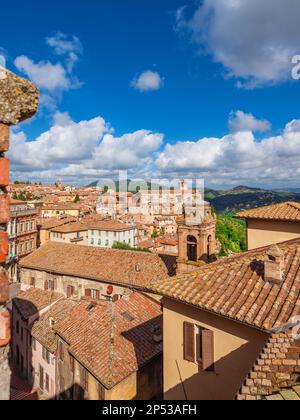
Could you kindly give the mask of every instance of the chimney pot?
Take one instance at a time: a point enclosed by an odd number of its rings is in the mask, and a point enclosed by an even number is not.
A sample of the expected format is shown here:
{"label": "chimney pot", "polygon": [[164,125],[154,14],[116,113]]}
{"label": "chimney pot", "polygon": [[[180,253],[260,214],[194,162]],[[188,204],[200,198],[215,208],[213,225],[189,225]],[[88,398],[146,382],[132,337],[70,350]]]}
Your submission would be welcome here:
{"label": "chimney pot", "polygon": [[281,285],[283,281],[284,277],[284,266],[285,258],[284,253],[276,244],[269,249],[265,263],[265,272],[264,277],[266,282],[272,283],[274,284]]}

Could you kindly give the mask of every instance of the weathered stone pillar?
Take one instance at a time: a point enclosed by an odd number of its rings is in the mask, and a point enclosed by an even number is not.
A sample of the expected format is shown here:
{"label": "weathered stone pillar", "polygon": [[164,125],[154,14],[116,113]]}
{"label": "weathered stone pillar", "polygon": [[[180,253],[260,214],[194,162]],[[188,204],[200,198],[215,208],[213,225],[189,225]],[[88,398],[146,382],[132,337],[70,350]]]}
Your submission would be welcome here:
{"label": "weathered stone pillar", "polygon": [[9,250],[8,243],[7,225],[10,218],[10,211],[8,191],[9,183],[9,160],[5,157],[5,153],[9,150],[10,140],[10,127],[33,116],[37,112],[39,94],[38,89],[30,82],[17,76],[0,66],[0,400],[5,400],[9,399],[10,393],[10,371],[8,361],[8,354],[10,338],[10,314],[6,307],[9,297],[8,277],[5,269],[5,265]]}

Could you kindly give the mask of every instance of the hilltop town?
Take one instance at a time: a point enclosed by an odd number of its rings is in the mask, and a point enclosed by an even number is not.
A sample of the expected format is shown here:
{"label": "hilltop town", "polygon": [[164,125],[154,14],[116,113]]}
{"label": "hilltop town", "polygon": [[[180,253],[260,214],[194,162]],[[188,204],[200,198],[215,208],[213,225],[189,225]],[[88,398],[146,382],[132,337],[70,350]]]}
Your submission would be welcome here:
{"label": "hilltop town", "polygon": [[[217,238],[217,213],[201,192],[189,187],[185,181],[170,189],[158,187],[130,192],[114,191],[108,188],[64,186],[60,180],[53,185],[9,183],[9,160],[3,156],[0,160],[0,183],[2,190],[0,197],[0,263],[1,333],[0,394],[2,399],[57,400],[227,400],[300,399],[300,369],[299,310],[300,276],[300,205],[293,201],[243,211],[235,215],[236,222],[242,219],[246,234],[245,251],[223,256],[223,246]],[[9,147],[9,124],[25,119],[36,111],[20,97],[21,106],[10,99],[15,104],[11,114],[0,113],[0,152],[5,153]],[[37,93],[33,86],[5,71],[2,81],[8,79],[13,84],[25,84],[21,92],[35,100]],[[234,224],[227,224],[227,231],[233,229]]]}

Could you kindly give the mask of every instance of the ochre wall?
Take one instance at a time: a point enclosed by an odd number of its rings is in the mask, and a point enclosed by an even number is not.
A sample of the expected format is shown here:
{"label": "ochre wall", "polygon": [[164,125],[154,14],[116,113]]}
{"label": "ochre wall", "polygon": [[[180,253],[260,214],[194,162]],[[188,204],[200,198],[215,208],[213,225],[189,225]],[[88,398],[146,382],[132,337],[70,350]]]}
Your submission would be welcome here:
{"label": "ochre wall", "polygon": [[[234,400],[243,382],[262,350],[269,336],[256,330],[200,310],[187,305],[175,302],[168,299],[163,299],[164,311],[164,399],[169,400]],[[215,372],[199,372],[198,364],[183,361],[183,323],[186,321],[215,332],[214,333],[215,361]]]}
{"label": "ochre wall", "polygon": [[300,238],[300,222],[288,222],[272,221],[256,220],[248,220],[247,224],[248,224],[247,234],[248,238],[248,249],[250,250],[261,247],[290,240],[297,238]]}

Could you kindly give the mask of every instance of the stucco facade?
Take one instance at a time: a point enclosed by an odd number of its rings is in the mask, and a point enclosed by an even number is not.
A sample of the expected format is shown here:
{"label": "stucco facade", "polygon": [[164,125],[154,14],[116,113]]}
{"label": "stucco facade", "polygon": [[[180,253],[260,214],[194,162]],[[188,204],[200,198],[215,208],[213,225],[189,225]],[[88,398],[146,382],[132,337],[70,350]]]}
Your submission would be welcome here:
{"label": "stucco facade", "polygon": [[252,250],[258,248],[298,238],[300,237],[300,222],[269,220],[265,220],[247,219],[247,238],[248,250]]}
{"label": "stucco facade", "polygon": [[[58,337],[58,347],[60,350],[59,354],[63,353],[63,356],[58,357],[56,366],[57,372],[56,376],[57,398],[65,400],[86,400],[95,401],[99,400],[108,401],[118,400],[122,401],[139,400],[148,400],[161,398],[162,382],[162,357],[160,356],[155,359],[137,372],[135,372],[110,389],[105,388],[93,374],[89,372],[75,359],[73,359],[68,350],[69,346],[65,341]],[[85,371],[85,384],[82,383],[82,371]]]}
{"label": "stucco facade", "polygon": [[[34,287],[45,291],[45,285],[47,281],[47,287],[50,289],[49,285],[53,282],[54,290],[59,293],[67,297],[71,297],[77,300],[80,300],[86,296],[86,290],[92,291],[92,296],[96,295],[96,292],[99,292],[98,297],[104,300],[110,299],[112,296],[117,295],[123,296],[126,290],[125,288],[114,285],[112,293],[108,288],[108,284],[81,278],[61,275],[54,275],[46,272],[26,269],[22,268],[20,274],[22,285],[22,289],[25,290],[32,285],[34,279]],[[72,288],[72,295],[70,296],[70,288]]]}
{"label": "stucco facade", "polygon": [[137,238],[138,232],[136,228],[128,227],[128,230],[123,229],[122,231],[112,230],[104,230],[90,229],[88,232],[88,245],[91,246],[107,248],[112,248],[115,242],[123,243],[131,246],[132,247],[136,247],[137,243]]}
{"label": "stucco facade", "polygon": [[[261,352],[269,336],[257,330],[208,313],[194,307],[163,298],[164,314],[164,399],[169,400],[234,400],[245,378]],[[183,339],[183,330],[184,322],[188,322],[202,328],[212,331],[214,336],[214,372],[200,371],[198,363],[184,361]]]}

